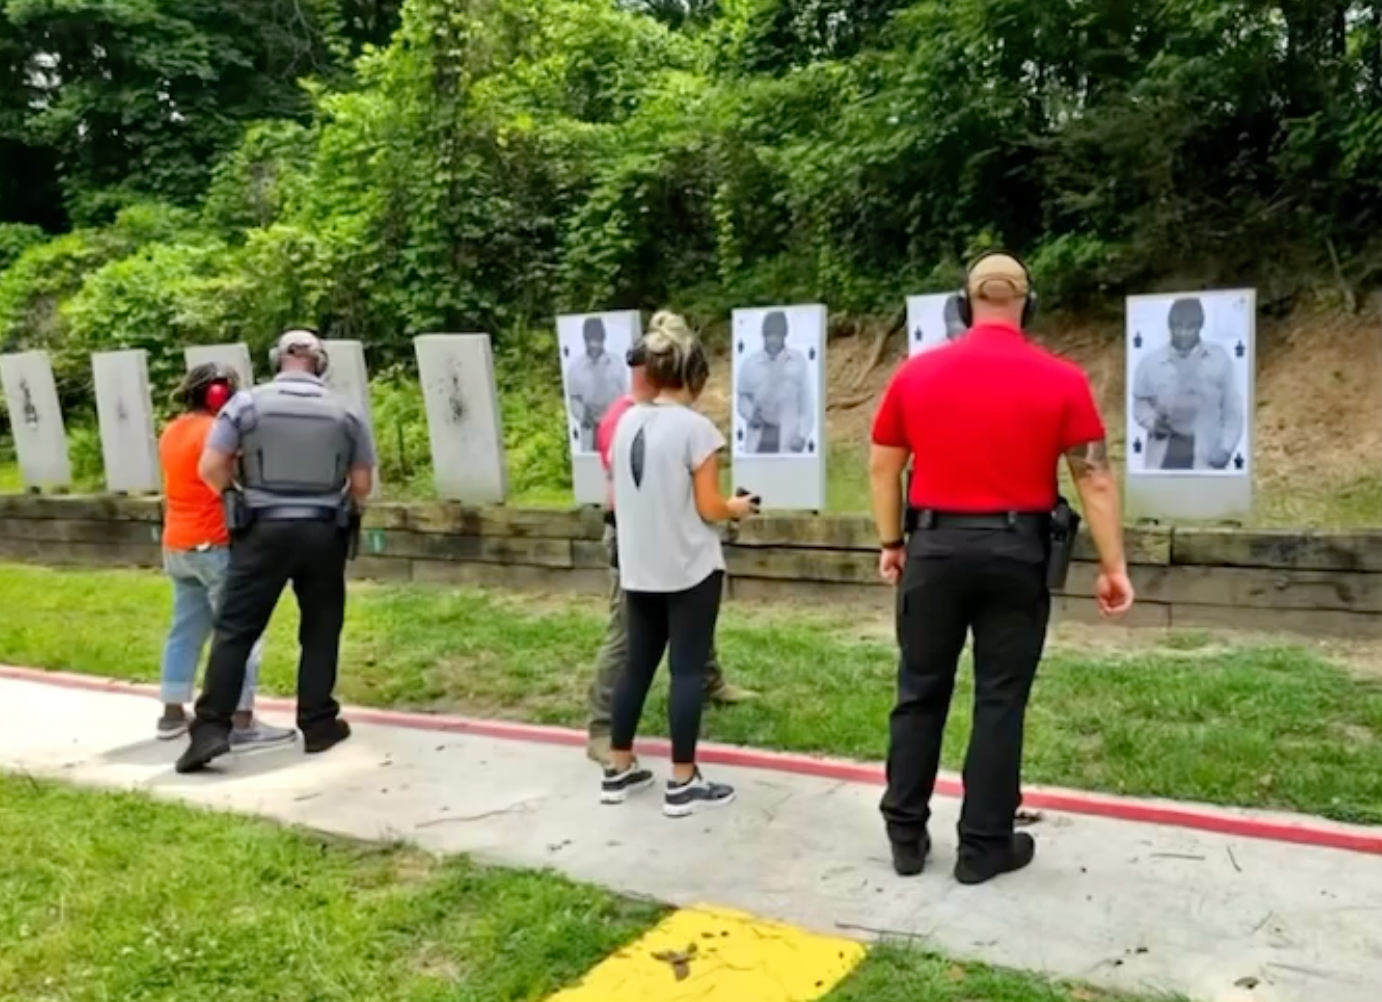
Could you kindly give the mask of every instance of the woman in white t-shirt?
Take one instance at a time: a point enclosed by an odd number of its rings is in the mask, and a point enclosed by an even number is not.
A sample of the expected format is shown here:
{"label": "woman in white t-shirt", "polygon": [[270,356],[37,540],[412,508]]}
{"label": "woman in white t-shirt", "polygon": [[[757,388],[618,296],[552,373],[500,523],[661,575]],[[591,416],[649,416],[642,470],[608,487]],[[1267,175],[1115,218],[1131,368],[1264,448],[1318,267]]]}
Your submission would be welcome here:
{"label": "woman in white t-shirt", "polygon": [[606,803],[622,803],[630,793],[653,785],[653,773],[639,766],[632,752],[635,733],[657,666],[668,649],[671,678],[669,718],[672,748],[672,773],[667,782],[663,813],[676,818],[733,801],[733,788],[704,780],[695,763],[703,699],[703,675],[715,633],[725,568],[719,535],[712,523],[747,517],[757,508],[755,497],[726,498],[720,493],[718,455],[726,440],[713,423],[690,407],[703,391],[710,371],[705,350],[680,317],[664,312],[655,315],[642,343],[646,353],[645,376],[657,394],[651,402],[634,405],[620,420],[610,449],[621,584],[625,592],[629,658],[614,694],[611,735],[612,764],[603,775],[601,800]]}

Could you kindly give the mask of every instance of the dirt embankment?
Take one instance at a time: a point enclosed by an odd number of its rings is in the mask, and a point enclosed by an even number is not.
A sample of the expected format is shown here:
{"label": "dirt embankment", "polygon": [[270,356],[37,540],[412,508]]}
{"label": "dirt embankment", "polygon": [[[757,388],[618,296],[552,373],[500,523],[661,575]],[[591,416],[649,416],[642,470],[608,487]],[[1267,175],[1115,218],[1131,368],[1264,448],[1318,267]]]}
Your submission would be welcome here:
{"label": "dirt embankment", "polygon": [[[1282,319],[1259,317],[1257,329],[1256,438],[1254,449],[1258,485],[1336,482],[1375,474],[1382,469],[1382,325],[1374,302],[1357,315],[1303,308]],[[868,429],[878,395],[906,351],[901,332],[890,338],[879,364],[869,369],[882,324],[865,324],[859,333],[830,339],[827,357],[829,441],[835,446],[868,443]],[[1039,326],[1038,341],[1081,364],[1091,377],[1119,456],[1124,432],[1125,350],[1122,320],[1087,323],[1051,317]],[[728,358],[718,358],[703,405],[717,420],[728,423],[730,403]]]}

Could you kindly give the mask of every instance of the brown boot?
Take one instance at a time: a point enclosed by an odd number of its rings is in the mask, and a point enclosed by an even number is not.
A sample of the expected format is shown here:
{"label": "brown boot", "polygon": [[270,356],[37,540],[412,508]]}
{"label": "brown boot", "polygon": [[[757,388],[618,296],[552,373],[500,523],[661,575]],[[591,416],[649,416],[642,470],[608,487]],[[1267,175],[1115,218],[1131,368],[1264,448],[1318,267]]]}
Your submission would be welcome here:
{"label": "brown boot", "polygon": [[729,706],[754,701],[760,696],[757,692],[722,682],[719,686],[708,690],[706,696],[708,701],[721,706]]}
{"label": "brown boot", "polygon": [[612,764],[611,739],[609,735],[590,735],[587,741],[587,758],[604,768],[610,768]]}

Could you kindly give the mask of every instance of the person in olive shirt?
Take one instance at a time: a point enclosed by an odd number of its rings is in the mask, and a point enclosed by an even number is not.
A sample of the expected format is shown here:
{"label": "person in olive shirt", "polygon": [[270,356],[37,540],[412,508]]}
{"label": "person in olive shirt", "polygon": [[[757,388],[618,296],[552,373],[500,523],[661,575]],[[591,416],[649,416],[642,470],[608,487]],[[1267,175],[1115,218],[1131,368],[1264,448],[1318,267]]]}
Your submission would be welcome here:
{"label": "person in olive shirt", "polygon": [[[609,619],[605,635],[597,655],[594,676],[589,691],[589,708],[587,754],[591,760],[601,765],[609,764],[612,705],[614,688],[627,662],[628,638],[623,589],[620,584],[612,494],[603,539],[607,551],[610,570]],[[641,342],[629,351],[626,360],[629,367],[631,393],[618,400],[608,409],[600,423],[597,436],[598,449],[607,477],[610,471],[610,449],[619,420],[635,403],[650,401],[654,395],[644,375],[644,350]],[[756,698],[756,693],[727,683],[713,642],[705,673],[705,694],[707,699],[719,705],[733,705]]]}

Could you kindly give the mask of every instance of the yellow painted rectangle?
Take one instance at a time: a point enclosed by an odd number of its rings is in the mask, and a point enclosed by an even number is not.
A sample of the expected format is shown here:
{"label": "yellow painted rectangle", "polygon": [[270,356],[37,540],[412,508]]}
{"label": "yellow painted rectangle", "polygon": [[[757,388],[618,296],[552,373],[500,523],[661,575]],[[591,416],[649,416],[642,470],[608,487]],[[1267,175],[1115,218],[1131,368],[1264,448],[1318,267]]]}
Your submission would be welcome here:
{"label": "yellow painted rectangle", "polygon": [[550,997],[549,1002],[797,1002],[811,1002],[832,990],[865,958],[865,946],[851,940],[818,935],[733,910],[697,907],[676,911],[639,940],[612,955],[590,971],[581,982]]}

